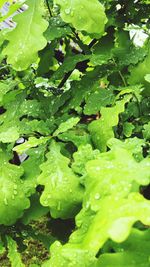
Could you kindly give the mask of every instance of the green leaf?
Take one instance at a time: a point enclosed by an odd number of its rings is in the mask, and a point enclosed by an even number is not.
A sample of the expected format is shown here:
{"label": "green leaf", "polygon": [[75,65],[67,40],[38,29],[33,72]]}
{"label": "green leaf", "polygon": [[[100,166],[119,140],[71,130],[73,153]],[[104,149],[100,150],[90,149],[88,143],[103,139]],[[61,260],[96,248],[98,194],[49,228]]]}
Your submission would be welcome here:
{"label": "green leaf", "polygon": [[140,162],[143,158],[143,147],[145,146],[145,142],[144,139],[140,139],[136,137],[132,138],[129,138],[124,140],[126,141],[122,142],[118,139],[114,138],[110,139],[107,144],[108,144],[108,147],[112,149],[118,147],[118,148],[120,147],[127,150],[131,151],[131,152],[133,155],[136,161]]}
{"label": "green leaf", "polygon": [[86,174],[86,171],[85,166],[88,161],[93,160],[99,157],[100,153],[99,150],[93,150],[91,145],[89,144],[85,144],[87,145],[83,145],[78,148],[78,151],[73,154],[74,161],[72,165],[72,168],[74,172],[82,175]]}
{"label": "green leaf", "polygon": [[0,104],[1,106],[3,102],[3,98],[6,93],[7,95],[7,92],[11,91],[16,86],[16,82],[9,80],[11,81],[4,81],[6,82],[2,81],[0,83]]}
{"label": "green leaf", "polygon": [[62,21],[60,17],[51,17],[49,21],[49,26],[44,34],[45,38],[46,36],[47,41],[52,41],[56,39],[60,39],[61,37],[65,37],[65,36],[70,34],[72,33],[71,28]]}
{"label": "green leaf", "polygon": [[22,216],[23,211],[29,207],[30,203],[29,199],[26,196],[26,189],[24,185],[24,181],[21,178],[24,172],[22,167],[11,164],[8,161],[9,159],[6,153],[1,150],[0,151],[0,185],[1,189],[0,200],[0,224],[9,225],[13,224],[16,220]]}
{"label": "green leaf", "polygon": [[41,145],[35,148],[32,148],[27,151],[27,154],[28,158],[20,165],[22,166],[24,170],[24,174],[22,178],[24,181],[24,185],[26,189],[26,195],[29,196],[30,196],[35,193],[36,186],[38,185],[37,179],[40,174],[41,170],[40,169],[40,165],[44,162],[45,156],[46,145]]}
{"label": "green leaf", "polygon": [[136,65],[137,64],[144,59],[147,54],[147,47],[135,47],[131,41],[130,40],[130,36],[129,32],[121,31],[117,32],[116,31],[116,35],[115,46],[113,50],[113,54],[120,66]]}
{"label": "green leaf", "polygon": [[92,90],[97,85],[97,81],[99,81],[99,71],[100,70],[96,69],[92,71],[87,73],[88,74],[84,75],[80,81],[73,81],[71,84],[71,88],[68,92],[70,91],[70,97],[69,101],[63,110],[63,112],[65,112],[71,109],[73,109],[77,110],[77,111],[81,109],[80,106],[81,104]]}
{"label": "green leaf", "polygon": [[45,207],[42,206],[39,201],[39,197],[38,194],[35,194],[31,197],[30,202],[31,200],[31,204],[30,208],[25,211],[23,216],[21,220],[25,225],[29,224],[30,222],[34,220],[35,221],[39,219],[43,216],[47,214],[49,211],[49,209]]}
{"label": "green leaf", "polygon": [[69,118],[66,122],[62,122],[59,126],[57,130],[53,133],[53,136],[56,136],[67,131],[75,126],[76,126],[76,125],[80,120],[80,118],[78,117],[71,117],[73,118]]}
{"label": "green leaf", "polygon": [[84,108],[84,114],[88,115],[95,114],[100,111],[102,107],[113,104],[115,98],[113,94],[112,90],[109,90],[100,88],[100,86],[95,86],[94,90],[91,91],[86,98],[86,104]]}
{"label": "green leaf", "polygon": [[77,126],[80,126],[75,128],[77,129],[67,131],[67,132],[60,134],[58,136],[59,139],[64,141],[65,142],[71,142],[77,147],[81,146],[82,145],[90,144],[91,142],[90,135],[79,125]]}
{"label": "green leaf", "polygon": [[[135,155],[136,143],[134,139],[132,144],[126,142],[122,143],[115,142],[118,141],[112,138],[110,148],[111,146],[111,151],[100,154],[98,159],[87,162],[86,166],[86,170],[88,174],[86,182],[87,187],[89,187],[88,192],[90,193],[90,197],[93,201],[95,206],[95,196],[99,193],[99,197],[112,195],[116,195],[116,199],[119,196],[126,197],[132,189],[132,180],[139,184],[145,185],[149,183],[149,179],[150,177],[149,173],[150,163],[150,159],[146,158],[139,162],[138,163],[133,155],[134,153]],[[93,177],[93,182],[90,182],[91,177]],[[119,177],[122,177],[121,181]],[[141,149],[139,146],[138,150]],[[122,146],[124,143],[124,147]],[[122,157],[119,156],[122,155]]]}
{"label": "green leaf", "polygon": [[[1,115],[0,116],[0,141],[4,143],[16,141],[22,133],[25,134],[31,134],[39,130],[39,132],[44,133],[45,133],[45,127],[46,129],[46,133],[49,133],[48,123],[38,120],[40,121],[36,123],[34,119],[33,122],[31,118],[43,118],[44,116],[44,111],[41,106],[41,103],[36,100],[37,99],[31,100],[27,100],[26,102],[26,93],[22,91],[22,94],[19,90],[15,92],[15,96],[14,99],[9,99],[4,98],[3,103],[4,101],[4,108],[7,110]],[[26,119],[22,120],[20,119],[24,116],[29,119],[26,122]],[[11,92],[6,95],[7,97],[11,96]],[[6,105],[5,103],[6,100]]]}
{"label": "green leaf", "polygon": [[146,75],[150,73],[150,69],[149,71],[150,65],[150,50],[147,56],[144,60],[144,61],[138,64],[137,66],[130,68],[130,72],[129,81],[130,84],[134,84],[138,83],[147,84],[146,79],[145,81],[145,76],[147,77]]}
{"label": "green leaf", "polygon": [[126,122],[123,124],[123,132],[126,137],[130,137],[131,136],[133,131],[135,127],[132,123]]}
{"label": "green leaf", "polygon": [[[115,140],[110,151],[100,154],[97,159],[89,160],[86,165],[87,175],[84,182],[85,188],[85,193],[83,199],[83,207],[79,214],[76,217],[76,221],[77,229],[71,235],[68,243],[62,246],[57,241],[51,248],[52,257],[49,264],[57,266],[61,258],[62,266],[86,266],[84,267],[96,266],[97,261],[95,257],[104,244],[109,238],[118,243],[123,242],[129,235],[133,224],[139,220],[146,225],[150,225],[150,219],[149,215],[150,209],[150,201],[146,199],[140,194],[138,193],[140,185],[149,184],[150,176],[150,159],[148,158],[138,162],[135,159],[133,155],[135,153],[137,140],[131,139],[127,146],[124,143],[116,144]],[[139,147],[141,146],[141,142],[139,140]],[[86,258],[90,255],[90,259]]]}
{"label": "green leaf", "polygon": [[144,267],[149,267],[149,253],[150,247],[149,242],[150,236],[150,232],[149,230],[143,231],[143,232],[136,229],[134,229],[129,237],[126,241],[122,243],[117,246],[114,245],[114,249],[117,249],[116,253],[110,254],[112,253],[106,253],[100,256],[98,261],[96,267],[122,267],[126,266],[131,267],[135,267],[139,266]]}
{"label": "green leaf", "polygon": [[73,1],[69,0],[64,0],[63,2],[59,0],[55,0],[54,2],[59,5],[60,5],[61,11],[60,15],[65,22],[70,23],[78,30],[80,31],[84,31],[90,34],[94,37],[101,37],[104,32],[104,27],[107,21],[106,15],[105,14],[103,5],[97,0],[94,0],[91,2],[87,0],[83,0],[82,3],[78,0]]}
{"label": "green leaf", "polygon": [[[84,219],[82,220],[82,224],[81,228],[74,233],[71,238],[68,244],[61,246],[59,242],[53,244],[51,248],[51,259],[49,262],[50,266],[57,266],[57,264],[62,263],[60,266],[64,267],[66,266],[71,267],[80,266],[89,267],[96,266],[96,259],[93,254],[97,254],[99,250],[108,237],[110,237],[117,242],[122,242],[129,234],[131,229],[131,225],[137,220],[141,219],[143,222],[150,223],[149,217],[150,205],[150,201],[144,199],[141,195],[135,193],[131,195],[129,199],[122,199],[120,202],[116,201],[110,197],[101,202],[99,214],[98,212],[94,218],[91,212],[91,219],[88,214],[84,214]],[[143,207],[146,212],[147,219],[145,219],[145,214],[142,215],[143,211]],[[80,223],[81,218],[77,219]],[[111,223],[109,222],[111,217]]]}
{"label": "green leaf", "polygon": [[150,83],[150,74],[146,74],[144,78],[145,78],[146,81]]}
{"label": "green leaf", "polygon": [[53,141],[50,146],[50,151],[47,155],[47,161],[40,166],[42,172],[38,179],[39,184],[44,185],[44,190],[41,196],[40,200],[42,205],[50,208],[51,215],[55,218],[67,218],[71,217],[76,214],[79,208],[80,204],[82,200],[82,188],[80,187],[78,178],[73,172],[69,166],[69,159],[63,156],[60,152],[60,146]]}
{"label": "green leaf", "polygon": [[1,255],[5,252],[5,248],[1,240],[0,241],[0,255]]}
{"label": "green leaf", "polygon": [[52,81],[59,80],[63,78],[64,74],[72,70],[76,67],[76,64],[85,60],[88,60],[90,57],[90,55],[77,54],[77,55],[70,56],[66,56],[66,59],[65,57],[63,64],[56,70],[51,79]]}
{"label": "green leaf", "polygon": [[144,125],[143,135],[146,140],[150,140],[150,121],[149,123]]}
{"label": "green leaf", "polygon": [[48,25],[47,21],[42,18],[44,14],[43,4],[43,0],[35,0],[29,1],[29,0],[25,3],[28,5],[28,9],[21,14],[15,16],[15,21],[17,24],[16,28],[12,31],[7,34],[6,38],[9,42],[5,49],[3,50],[3,54],[8,56],[7,57],[7,63],[13,65],[13,68],[19,71],[27,69],[30,65],[31,64],[36,62],[38,58],[38,51],[42,49],[46,46],[46,40],[43,36],[43,33],[46,29]]}
{"label": "green leaf", "polygon": [[46,263],[42,265],[42,267],[57,266],[66,267],[64,266],[71,267],[76,267],[74,266],[83,267],[95,267],[96,258],[94,257],[93,253],[87,250],[73,247],[75,246],[68,245],[62,246],[60,242],[58,241],[56,241],[51,247],[50,251],[51,255],[51,259],[46,262]]}
{"label": "green leaf", "polygon": [[17,245],[15,241],[9,236],[7,236],[7,241],[8,253],[8,257],[11,263],[11,266],[14,267],[25,267],[25,266],[22,261],[21,258],[21,256],[17,250]]}
{"label": "green leaf", "polygon": [[93,142],[96,148],[98,148],[102,151],[106,151],[107,142],[110,138],[114,137],[114,134],[113,127],[118,125],[119,119],[119,114],[123,112],[125,104],[129,101],[131,97],[129,96],[128,96],[123,99],[125,100],[118,101],[114,107],[111,107],[101,108],[101,118],[90,123],[88,128],[90,133],[92,137]]}
{"label": "green leaf", "polygon": [[31,137],[27,140],[29,141],[26,141],[22,144],[18,145],[13,148],[13,151],[15,151],[19,154],[21,154],[25,153],[28,149],[39,146],[39,145],[44,144],[50,140],[50,137],[41,137],[38,139],[35,137]]}
{"label": "green leaf", "polygon": [[[51,67],[53,67],[54,61],[55,60],[54,57],[55,52],[54,49],[55,49],[57,44],[56,41],[54,41],[52,42],[47,44],[47,46],[41,51],[39,53],[40,60],[37,71],[38,76],[42,76],[44,74],[49,72]],[[44,83],[44,78],[40,77],[39,77],[35,79],[36,88],[40,84],[41,88],[43,86],[48,86],[48,81],[47,83],[48,78],[47,80],[46,78]],[[43,79],[43,83],[42,80],[40,83],[40,79]]]}
{"label": "green leaf", "polygon": [[113,55],[112,51],[113,45],[113,40],[110,39],[110,36],[104,36],[92,49],[92,55],[90,59],[90,61],[94,66],[106,64],[108,61],[109,60],[111,59]]}

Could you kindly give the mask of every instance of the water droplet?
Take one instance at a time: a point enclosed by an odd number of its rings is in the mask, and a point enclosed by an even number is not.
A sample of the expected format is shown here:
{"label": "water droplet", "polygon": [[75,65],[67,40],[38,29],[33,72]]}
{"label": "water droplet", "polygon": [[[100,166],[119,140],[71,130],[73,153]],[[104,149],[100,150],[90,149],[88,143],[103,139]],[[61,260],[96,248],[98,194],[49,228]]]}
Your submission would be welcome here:
{"label": "water droplet", "polygon": [[47,199],[46,201],[45,199],[43,202],[44,205],[47,205],[48,203]]}
{"label": "water droplet", "polygon": [[98,193],[96,193],[95,198],[97,200],[101,199],[100,198],[100,194]]}
{"label": "water droplet", "polygon": [[61,209],[61,204],[59,200],[57,207],[57,210],[60,211]]}
{"label": "water droplet", "polygon": [[17,190],[12,191],[14,192],[14,195],[17,195],[18,191],[17,193]]}
{"label": "water droplet", "polygon": [[74,12],[72,10],[71,12],[71,17],[75,16],[74,15]]}
{"label": "water droplet", "polygon": [[7,205],[8,205],[8,201],[7,198],[4,198],[4,204]]}
{"label": "water droplet", "polygon": [[68,16],[70,14],[71,10],[72,9],[68,8],[66,10],[65,8],[65,12]]}
{"label": "water droplet", "polygon": [[15,191],[17,189],[17,185],[15,183],[14,187]]}

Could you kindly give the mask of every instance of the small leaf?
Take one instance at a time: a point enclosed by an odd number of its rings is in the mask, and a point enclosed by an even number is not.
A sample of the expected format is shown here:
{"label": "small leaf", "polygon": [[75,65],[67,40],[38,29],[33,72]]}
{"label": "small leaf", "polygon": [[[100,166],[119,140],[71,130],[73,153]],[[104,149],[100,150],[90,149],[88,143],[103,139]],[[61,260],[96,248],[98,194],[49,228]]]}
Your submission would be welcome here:
{"label": "small leaf", "polygon": [[80,118],[76,117],[75,118],[73,117],[71,118],[69,118],[66,122],[62,122],[59,126],[57,130],[53,133],[53,136],[57,136],[61,133],[63,133],[69,130],[70,129],[72,129],[75,125],[76,127],[76,125],[80,120]]}
{"label": "small leaf", "polygon": [[25,267],[25,266],[22,261],[21,258],[21,256],[17,250],[17,245],[15,241],[9,236],[7,236],[7,241],[8,253],[8,257],[11,263],[11,267]]}
{"label": "small leaf", "polygon": [[24,143],[14,147],[13,150],[14,152],[15,150],[18,154],[22,154],[28,150],[28,149],[39,146],[39,145],[44,144],[51,139],[49,138],[51,137],[40,137],[39,139],[35,137],[31,137],[27,140],[29,141],[24,142]]}
{"label": "small leaf", "polygon": [[130,137],[131,136],[133,131],[135,127],[132,123],[126,122],[123,124],[123,132],[126,137]]}

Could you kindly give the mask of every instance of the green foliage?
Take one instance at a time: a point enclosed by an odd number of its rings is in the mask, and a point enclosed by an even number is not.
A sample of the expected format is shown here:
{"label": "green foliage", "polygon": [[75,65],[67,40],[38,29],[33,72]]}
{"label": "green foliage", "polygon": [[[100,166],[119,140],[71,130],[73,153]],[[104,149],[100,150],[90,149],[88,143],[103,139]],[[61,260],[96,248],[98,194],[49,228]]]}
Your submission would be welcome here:
{"label": "green foliage", "polygon": [[69,167],[69,159],[63,156],[60,152],[60,146],[53,141],[50,146],[50,151],[47,155],[47,161],[41,165],[42,174],[38,178],[39,183],[45,186],[43,193],[42,193],[40,201],[43,206],[49,206],[52,217],[57,218],[57,217],[66,218],[71,217],[77,212],[82,199],[82,187],[80,187],[78,178]]}
{"label": "green foliage", "polygon": [[26,209],[29,207],[30,203],[29,199],[26,196],[26,190],[24,182],[21,178],[21,175],[22,177],[24,171],[22,167],[13,165],[8,162],[9,158],[1,149],[0,151],[0,164],[1,172],[0,177],[1,185],[0,206],[1,206],[0,213],[0,224],[10,225],[14,223],[18,218],[22,216],[24,209]]}
{"label": "green foliage", "polygon": [[80,118],[76,117],[78,118],[69,118],[66,122],[62,122],[59,126],[58,129],[52,134],[55,136],[60,135],[58,134],[63,133],[72,128],[79,122]]}
{"label": "green foliage", "polygon": [[131,68],[131,76],[129,78],[129,83],[131,84],[142,83],[146,83],[145,78],[146,75],[149,74],[150,58],[150,51],[144,61],[140,63],[135,67]]}
{"label": "green foliage", "polygon": [[135,1],[129,0],[127,5],[125,1],[82,0],[35,0],[5,1],[1,0],[0,5],[0,185],[1,189],[0,200],[0,266],[21,267],[25,266],[36,267],[121,267],[126,266],[133,267],[137,266],[148,267],[150,263],[149,259],[150,223],[150,110],[150,65],[149,24],[150,4],[147,0]]}
{"label": "green foliage", "polygon": [[[94,37],[100,37],[104,32],[104,27],[107,20],[104,10],[104,8],[101,3],[100,4],[98,0],[92,0],[94,1],[90,2],[87,0],[82,0],[82,6],[79,0],[72,1],[70,0],[64,0],[63,2],[59,0],[53,0],[56,4],[60,5],[61,9],[61,13],[60,14],[63,20],[68,23],[71,23],[77,30],[86,32]],[[82,12],[79,11],[83,10],[82,11]]]}
{"label": "green foliage", "polygon": [[150,121],[148,124],[144,125],[143,135],[145,139],[150,140]]}
{"label": "green foliage", "polygon": [[10,260],[11,264],[12,267],[17,267],[15,266],[21,267],[25,267],[25,266],[22,262],[20,254],[17,251],[17,246],[15,241],[9,236],[8,235],[7,240],[8,252],[8,256]]}
{"label": "green foliage", "polygon": [[[27,69],[27,68],[31,63],[35,63],[37,61],[38,57],[38,56],[37,52],[42,49],[46,46],[46,41],[44,37],[43,38],[43,33],[46,29],[48,25],[46,21],[42,19],[42,15],[44,14],[43,7],[43,0],[35,0],[31,1],[27,1],[26,4],[27,4],[29,8],[21,15],[20,14],[15,17],[15,21],[17,24],[16,28],[7,34],[6,38],[9,42],[3,52],[7,56],[7,60],[8,64],[12,64],[14,68],[15,69],[19,71]],[[38,38],[38,43],[37,41]]]}
{"label": "green foliage", "polygon": [[113,127],[117,125],[119,121],[119,114],[124,111],[124,106],[126,102],[130,100],[130,97],[128,97],[123,100],[116,102],[116,106],[112,107],[101,108],[101,118],[90,123],[88,128],[95,146],[97,148],[101,150],[102,151],[106,151],[106,148],[107,142],[110,138],[114,137],[114,134]]}
{"label": "green foliage", "polygon": [[113,244],[113,246],[116,252],[115,254],[106,253],[106,254],[101,255],[96,266],[99,267],[106,267],[110,266],[123,267],[124,263],[128,266],[136,267],[137,266],[143,266],[148,267],[149,265],[149,239],[150,231],[148,230],[144,231],[140,231],[136,229],[134,229],[129,237],[125,242],[121,243],[119,247],[118,247]]}
{"label": "green foliage", "polygon": [[[121,144],[112,141],[112,148],[110,152],[106,152],[99,155],[98,159],[87,161],[86,168],[87,175],[84,182],[86,190],[83,200],[83,208],[77,216],[76,219],[76,223],[78,228],[71,236],[68,244],[64,245],[63,247],[57,242],[53,245],[51,250],[52,256],[50,263],[53,267],[60,263],[60,256],[61,254],[63,264],[61,266],[79,266],[90,266],[96,263],[96,258],[94,257],[109,237],[110,238],[119,243],[124,241],[129,235],[132,225],[139,220],[145,224],[149,224],[150,202],[138,193],[139,188],[139,184],[145,185],[149,183],[150,159],[145,159],[137,163],[132,154],[135,151],[124,147],[123,149]],[[133,147],[136,145],[133,139]]]}

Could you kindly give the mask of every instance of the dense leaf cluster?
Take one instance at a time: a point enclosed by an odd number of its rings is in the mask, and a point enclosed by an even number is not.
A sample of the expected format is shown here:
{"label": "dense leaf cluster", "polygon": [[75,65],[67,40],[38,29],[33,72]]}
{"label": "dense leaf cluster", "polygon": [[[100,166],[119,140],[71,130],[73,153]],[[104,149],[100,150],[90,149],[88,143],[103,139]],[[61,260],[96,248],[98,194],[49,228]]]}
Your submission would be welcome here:
{"label": "dense leaf cluster", "polygon": [[[41,262],[36,259],[30,266],[55,267],[121,267],[150,266],[149,250],[150,246],[150,232],[148,228],[150,224],[150,156],[149,152],[150,126],[150,45],[149,37],[150,31],[150,0],[127,1],[115,0],[46,0],[33,0],[7,1],[0,0],[0,163],[0,254],[7,252],[12,267],[18,267],[29,266],[22,259],[22,254],[26,247],[24,243],[25,238],[31,238],[41,241],[50,253],[46,261]],[[47,234],[41,233],[37,234],[32,226],[42,218],[48,218]],[[67,225],[68,229],[63,229],[62,224]]]}

